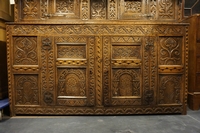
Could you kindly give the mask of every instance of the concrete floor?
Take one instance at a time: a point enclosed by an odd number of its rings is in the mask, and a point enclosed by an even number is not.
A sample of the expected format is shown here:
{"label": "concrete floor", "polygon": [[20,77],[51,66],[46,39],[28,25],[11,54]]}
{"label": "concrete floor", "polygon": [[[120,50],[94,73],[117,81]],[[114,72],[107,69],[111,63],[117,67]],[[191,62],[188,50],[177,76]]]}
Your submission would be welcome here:
{"label": "concrete floor", "polygon": [[200,111],[194,111],[188,110],[188,115],[146,115],[124,116],[63,116],[61,117],[57,116],[53,117],[53,116],[48,117],[48,116],[21,117],[21,116],[9,118],[10,117],[5,117],[0,123],[0,133],[200,133]]}

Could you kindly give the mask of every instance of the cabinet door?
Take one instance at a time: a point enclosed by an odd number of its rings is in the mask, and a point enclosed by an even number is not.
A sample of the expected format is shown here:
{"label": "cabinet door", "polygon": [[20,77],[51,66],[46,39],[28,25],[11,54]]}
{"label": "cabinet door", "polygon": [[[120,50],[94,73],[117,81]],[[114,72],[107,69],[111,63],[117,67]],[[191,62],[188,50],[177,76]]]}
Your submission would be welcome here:
{"label": "cabinet door", "polygon": [[143,74],[141,62],[142,60],[142,37],[131,37],[127,36],[129,37],[104,37],[103,40],[103,83],[104,105],[106,106],[111,105],[115,106],[120,105],[126,106],[133,105],[141,105],[142,103],[142,72]]}
{"label": "cabinet door", "polygon": [[82,37],[75,36],[73,37],[55,37],[56,53],[56,67],[57,73],[56,71],[57,78],[56,76],[57,82],[57,105],[72,106],[93,106],[94,104],[94,93],[95,89],[94,70],[94,37],[86,37],[82,36]]}

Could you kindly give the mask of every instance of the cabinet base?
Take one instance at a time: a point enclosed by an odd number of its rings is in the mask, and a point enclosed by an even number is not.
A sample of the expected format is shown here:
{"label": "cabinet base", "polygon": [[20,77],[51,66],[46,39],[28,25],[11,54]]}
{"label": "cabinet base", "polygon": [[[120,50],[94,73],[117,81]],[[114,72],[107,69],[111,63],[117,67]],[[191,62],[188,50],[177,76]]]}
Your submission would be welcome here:
{"label": "cabinet base", "polygon": [[188,94],[188,107],[193,110],[199,110],[200,108],[200,93],[197,94],[193,93],[192,94]]}

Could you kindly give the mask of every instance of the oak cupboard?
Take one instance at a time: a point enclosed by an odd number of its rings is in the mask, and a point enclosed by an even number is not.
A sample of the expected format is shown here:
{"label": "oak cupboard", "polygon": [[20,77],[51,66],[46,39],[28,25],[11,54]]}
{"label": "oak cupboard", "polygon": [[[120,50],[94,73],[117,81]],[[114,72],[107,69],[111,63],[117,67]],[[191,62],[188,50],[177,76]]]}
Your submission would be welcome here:
{"label": "oak cupboard", "polygon": [[46,115],[95,115],[140,114],[162,114],[169,113],[186,114],[188,79],[188,24],[178,22],[182,19],[182,4],[177,0],[81,0],[17,0],[15,6],[15,22],[7,24],[7,50],[9,90],[9,94],[11,113],[13,115],[39,114]]}

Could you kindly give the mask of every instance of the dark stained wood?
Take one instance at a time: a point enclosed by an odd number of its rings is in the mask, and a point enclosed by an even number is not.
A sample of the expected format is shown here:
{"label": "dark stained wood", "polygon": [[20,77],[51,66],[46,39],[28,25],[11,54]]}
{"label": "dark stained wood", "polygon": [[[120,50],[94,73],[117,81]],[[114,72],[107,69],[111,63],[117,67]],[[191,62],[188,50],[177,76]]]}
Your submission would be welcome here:
{"label": "dark stained wood", "polygon": [[200,70],[200,33],[199,29],[200,25],[200,15],[198,14],[196,15],[194,15],[184,20],[184,22],[188,22],[190,23],[189,30],[189,75],[188,80],[189,78],[188,95],[188,105],[190,109],[194,110],[198,110],[200,107]]}
{"label": "dark stained wood", "polygon": [[19,0],[15,7],[15,22],[7,24],[7,40],[9,84],[10,106],[12,115],[34,114],[57,115],[102,115],[125,114],[158,114],[171,113],[186,114],[187,97],[188,53],[188,31],[187,24],[178,22],[182,17],[182,5],[176,1],[172,0],[165,2],[158,0],[152,1],[136,0],[127,0],[123,1],[113,0],[81,0],[77,4],[77,0],[63,1],[65,0],[49,0],[49,5],[45,4],[46,0],[42,0],[41,4],[38,0]]}

